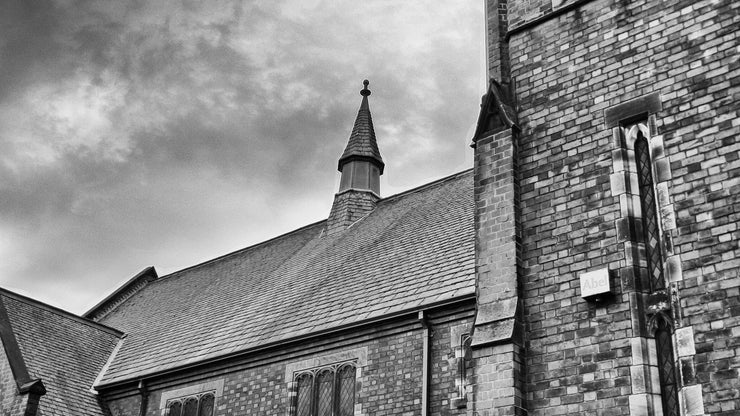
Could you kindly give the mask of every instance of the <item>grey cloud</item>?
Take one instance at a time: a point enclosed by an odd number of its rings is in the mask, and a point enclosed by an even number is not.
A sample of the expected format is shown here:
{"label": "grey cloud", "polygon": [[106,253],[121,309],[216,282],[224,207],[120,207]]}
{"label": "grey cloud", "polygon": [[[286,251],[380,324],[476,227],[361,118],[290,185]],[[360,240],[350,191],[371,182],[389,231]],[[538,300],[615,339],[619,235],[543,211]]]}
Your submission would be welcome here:
{"label": "grey cloud", "polygon": [[48,80],[52,78],[52,72],[66,72],[71,69],[62,63],[63,52],[54,36],[58,27],[56,10],[44,2],[11,0],[3,3],[3,10],[0,14],[0,102],[7,100],[9,96],[19,92],[35,79],[39,78]]}
{"label": "grey cloud", "polygon": [[[0,110],[0,118],[12,108],[37,108],[35,100],[58,100],[61,93],[82,101],[83,115],[64,131],[58,125],[61,115],[43,114],[19,131],[56,152],[36,165],[24,165],[15,131],[0,129],[0,227],[19,241],[0,255],[16,255],[20,260],[11,268],[0,268],[0,284],[22,287],[47,299],[61,287],[75,288],[84,295],[59,301],[62,306],[80,311],[79,302],[91,302],[121,281],[152,263],[165,273],[327,216],[337,175],[336,162],[348,138],[360,101],[361,79],[370,78],[370,104],[381,149],[388,166],[385,175],[397,191],[458,170],[467,150],[464,135],[474,120],[483,86],[476,83],[483,51],[471,44],[470,32],[426,26],[424,19],[481,19],[480,10],[459,11],[456,1],[438,5],[453,16],[428,16],[406,22],[392,13],[415,4],[390,8],[388,3],[339,3],[330,11],[310,8],[307,2],[247,2],[219,3],[147,1],[123,2],[75,2],[67,9],[49,2],[4,2],[0,16]],[[102,118],[97,129],[85,133],[88,117]],[[56,141],[49,131],[84,135]],[[75,96],[75,87],[86,92]]]}

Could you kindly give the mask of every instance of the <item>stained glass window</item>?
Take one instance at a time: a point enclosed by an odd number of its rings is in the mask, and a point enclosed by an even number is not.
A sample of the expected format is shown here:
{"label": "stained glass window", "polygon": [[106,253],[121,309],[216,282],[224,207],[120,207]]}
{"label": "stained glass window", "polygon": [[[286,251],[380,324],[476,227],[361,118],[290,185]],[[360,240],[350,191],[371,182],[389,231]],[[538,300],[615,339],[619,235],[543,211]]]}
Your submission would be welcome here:
{"label": "stained glass window", "polygon": [[354,415],[355,391],[355,367],[353,363],[343,363],[302,372],[295,377],[296,387],[295,416],[350,416]]}

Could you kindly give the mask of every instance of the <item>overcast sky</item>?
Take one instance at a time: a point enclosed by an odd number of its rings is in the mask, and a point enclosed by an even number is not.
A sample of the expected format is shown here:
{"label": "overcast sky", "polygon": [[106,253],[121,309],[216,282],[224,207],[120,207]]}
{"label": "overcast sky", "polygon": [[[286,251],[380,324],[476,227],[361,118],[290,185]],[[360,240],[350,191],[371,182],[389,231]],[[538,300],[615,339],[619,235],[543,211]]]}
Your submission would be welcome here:
{"label": "overcast sky", "polygon": [[200,1],[190,0],[78,1],[4,0],[0,6],[0,286],[81,314],[145,267],[155,265],[160,276],[326,218],[338,185],[337,161],[344,148],[361,101],[362,79],[370,79],[370,106],[380,149],[386,165],[380,192],[386,197],[473,166],[469,145],[485,85],[483,0],[338,1],[288,0]]}

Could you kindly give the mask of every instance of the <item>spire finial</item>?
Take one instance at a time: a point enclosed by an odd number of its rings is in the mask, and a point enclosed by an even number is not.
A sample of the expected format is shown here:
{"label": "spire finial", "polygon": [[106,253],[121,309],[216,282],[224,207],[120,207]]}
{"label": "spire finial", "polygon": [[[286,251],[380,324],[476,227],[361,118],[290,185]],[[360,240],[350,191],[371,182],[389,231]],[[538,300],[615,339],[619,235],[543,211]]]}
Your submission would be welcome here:
{"label": "spire finial", "polygon": [[363,90],[360,91],[360,94],[365,97],[370,95],[371,93],[371,92],[368,88],[369,82],[366,78],[363,82],[364,87]]}

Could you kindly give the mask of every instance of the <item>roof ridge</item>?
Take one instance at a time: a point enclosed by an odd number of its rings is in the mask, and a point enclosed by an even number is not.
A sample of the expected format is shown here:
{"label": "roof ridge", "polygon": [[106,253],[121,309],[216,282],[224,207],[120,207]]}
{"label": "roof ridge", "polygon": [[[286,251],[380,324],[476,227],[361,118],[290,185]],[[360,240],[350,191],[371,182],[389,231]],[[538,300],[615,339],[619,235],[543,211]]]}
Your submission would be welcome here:
{"label": "roof ridge", "polygon": [[[248,250],[255,249],[259,247],[283,238],[287,238],[290,235],[317,225],[327,221],[327,218],[319,221],[309,224],[271,238],[254,244],[193,265],[159,277],[156,281],[160,281],[173,276],[226,258],[235,255],[242,253]],[[427,188],[438,186],[445,182],[453,180],[466,175],[472,172],[474,168],[470,168],[421,185],[411,189],[381,199],[377,202],[380,203],[400,198],[412,193],[419,192]]]}
{"label": "roof ridge", "polygon": [[158,279],[157,272],[153,266],[149,266],[144,269],[121,285],[106,297],[80,316],[97,322],[108,314],[148,284],[148,282]]}
{"label": "roof ridge", "polygon": [[426,183],[405,191],[383,198],[378,201],[379,205],[381,203],[400,198],[412,193],[420,192],[428,188],[439,186],[445,182],[451,181],[457,179],[473,172],[473,168],[468,168],[468,169],[458,172],[448,176],[437,179],[431,182]]}
{"label": "roof ridge", "polygon": [[48,304],[0,287],[0,294],[7,296],[21,302],[44,309],[52,313],[69,318],[83,324],[96,328],[114,335],[120,337],[124,335],[124,332],[112,327],[89,319],[57,307]]}
{"label": "roof ridge", "polygon": [[159,277],[156,281],[157,282],[181,273],[187,271],[218,261],[222,260],[233,255],[239,254],[249,250],[255,249],[265,245],[287,237],[291,235],[318,225],[327,221],[326,219],[323,219],[284,233],[268,239],[230,252],[216,257],[184,268]]}

